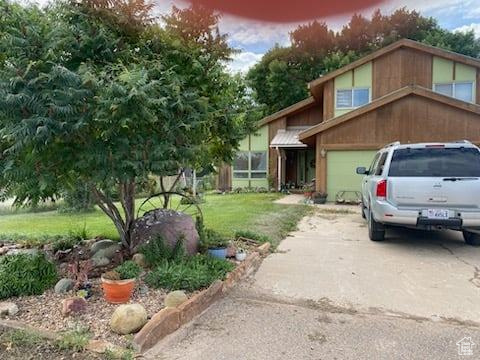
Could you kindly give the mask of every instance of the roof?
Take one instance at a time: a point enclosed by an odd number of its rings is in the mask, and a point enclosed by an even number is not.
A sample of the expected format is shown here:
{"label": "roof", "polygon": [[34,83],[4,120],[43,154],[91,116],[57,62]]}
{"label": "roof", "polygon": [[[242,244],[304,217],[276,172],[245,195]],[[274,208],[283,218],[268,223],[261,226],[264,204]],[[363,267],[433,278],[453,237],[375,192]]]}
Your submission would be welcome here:
{"label": "roof", "polygon": [[283,148],[292,148],[307,147],[307,145],[299,141],[298,135],[307,128],[291,128],[289,129],[278,129],[277,133],[270,143],[270,147],[274,148],[278,147]]}
{"label": "roof", "polygon": [[313,96],[311,96],[301,101],[281,110],[260,120],[259,125],[260,127],[280,118],[287,116],[302,110],[315,104],[315,100]]}
{"label": "roof", "polygon": [[303,140],[321,132],[349,121],[358,117],[359,116],[398,100],[412,94],[437,101],[454,107],[480,115],[480,105],[469,103],[444,95],[432,91],[432,90],[416,85],[410,85],[390,93],[373,101],[366,105],[349,112],[345,114],[331,119],[309,128],[299,134],[299,140]]}
{"label": "roof", "polygon": [[440,57],[475,67],[480,68],[480,60],[472,57],[460,54],[428,45],[415,41],[407,39],[402,39],[391,44],[357,60],[337,70],[331,72],[310,82],[308,85],[311,92],[314,93],[317,87],[334,78],[342,74],[369,62],[377,58],[402,47],[409,48],[428,53]]}

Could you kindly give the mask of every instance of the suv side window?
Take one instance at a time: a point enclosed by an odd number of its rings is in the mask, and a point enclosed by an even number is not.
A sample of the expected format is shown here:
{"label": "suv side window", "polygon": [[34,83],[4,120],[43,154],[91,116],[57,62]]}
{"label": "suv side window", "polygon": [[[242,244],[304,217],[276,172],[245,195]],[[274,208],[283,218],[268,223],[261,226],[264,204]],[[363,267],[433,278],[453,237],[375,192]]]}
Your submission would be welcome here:
{"label": "suv side window", "polygon": [[384,152],[381,156],[376,167],[375,174],[376,176],[382,175],[384,167],[388,153],[389,152]]}
{"label": "suv side window", "polygon": [[380,156],[380,153],[377,153],[374,158],[368,170],[368,174],[371,175],[374,173],[374,170],[376,166],[376,164]]}

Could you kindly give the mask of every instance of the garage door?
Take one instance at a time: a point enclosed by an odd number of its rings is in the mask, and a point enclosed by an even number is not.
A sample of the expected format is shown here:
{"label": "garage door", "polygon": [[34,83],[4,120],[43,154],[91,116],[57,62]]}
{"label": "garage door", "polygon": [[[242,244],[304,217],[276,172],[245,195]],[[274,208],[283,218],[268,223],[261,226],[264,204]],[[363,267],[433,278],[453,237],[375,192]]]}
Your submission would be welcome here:
{"label": "garage door", "polygon": [[356,174],[356,168],[360,166],[369,167],[377,151],[329,151],[327,154],[327,185],[328,201],[334,201],[337,193],[341,191],[360,191],[361,187],[361,181],[364,176]]}

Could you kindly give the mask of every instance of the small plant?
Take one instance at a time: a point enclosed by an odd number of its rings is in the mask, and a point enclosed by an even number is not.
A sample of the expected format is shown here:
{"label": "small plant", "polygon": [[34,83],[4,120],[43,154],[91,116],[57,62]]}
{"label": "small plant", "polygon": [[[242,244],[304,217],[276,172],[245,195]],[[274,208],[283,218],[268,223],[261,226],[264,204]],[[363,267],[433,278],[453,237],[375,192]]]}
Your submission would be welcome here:
{"label": "small plant", "polygon": [[59,239],[54,241],[53,244],[52,248],[54,253],[58,251],[63,251],[71,249],[75,247],[75,245],[79,244],[80,241],[76,238],[71,236],[60,237]]}
{"label": "small plant", "polygon": [[46,259],[44,254],[31,255],[25,254],[17,254],[0,257],[0,299],[3,299],[15,296],[30,295],[40,295],[47,289],[55,285],[58,278],[56,267],[53,263]]}
{"label": "small plant", "polygon": [[88,298],[89,296],[89,292],[87,290],[83,289],[78,291],[77,291],[76,295],[79,297]]}
{"label": "small plant", "polygon": [[105,273],[104,273],[102,277],[105,279],[114,281],[118,281],[121,280],[120,274],[116,271],[109,271]]}
{"label": "small plant", "polygon": [[160,236],[150,240],[150,241],[140,247],[139,252],[144,255],[146,264],[150,267],[153,267],[160,264],[165,260],[173,260],[182,258],[185,256],[184,237],[180,237],[177,242],[173,248],[167,246],[163,238]]}
{"label": "small plant", "polygon": [[228,247],[230,240],[221,234],[211,229],[205,229],[204,239],[200,243],[200,247],[202,251],[204,251],[210,249],[219,248],[223,248]]}
{"label": "small plant", "polygon": [[0,335],[0,342],[8,343],[14,346],[22,347],[33,346],[37,345],[42,343],[43,341],[42,337],[38,334],[32,331],[21,329],[11,330],[5,332]]}
{"label": "small plant", "polygon": [[239,230],[235,232],[235,237],[236,239],[243,238],[247,239],[252,240],[260,244],[266,243],[267,242],[271,242],[271,239],[266,235],[249,230]]}
{"label": "small plant", "polygon": [[142,271],[142,269],[138,264],[131,260],[128,260],[123,263],[115,268],[115,272],[119,273],[120,279],[120,280],[133,279],[138,278]]}
{"label": "small plant", "polygon": [[207,287],[218,279],[224,279],[228,272],[232,271],[235,265],[230,262],[225,260],[218,259],[207,255],[198,255],[193,257],[183,259],[179,261],[165,261],[154,270],[147,275],[145,280],[148,285],[155,288],[162,288],[170,290],[180,290],[193,291]]}
{"label": "small plant", "polygon": [[79,329],[77,330],[69,331],[62,334],[62,336],[54,343],[58,348],[62,350],[69,350],[75,352],[80,352],[84,350],[88,344],[91,337],[91,334],[87,331],[83,329]]}
{"label": "small plant", "polygon": [[78,290],[81,289],[85,289],[89,285],[88,277],[90,272],[93,268],[93,264],[91,260],[81,261],[77,259],[68,264],[68,270],[69,276],[75,283],[74,289]]}

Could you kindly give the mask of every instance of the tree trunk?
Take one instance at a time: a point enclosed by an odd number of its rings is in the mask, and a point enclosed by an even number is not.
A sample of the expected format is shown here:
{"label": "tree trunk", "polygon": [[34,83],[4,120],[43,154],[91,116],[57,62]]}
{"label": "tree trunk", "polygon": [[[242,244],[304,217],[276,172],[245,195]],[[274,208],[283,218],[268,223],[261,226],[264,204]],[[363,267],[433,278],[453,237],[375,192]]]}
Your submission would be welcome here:
{"label": "tree trunk", "polygon": [[110,198],[97,188],[93,186],[93,193],[97,204],[104,213],[111,219],[119,234],[121,242],[125,249],[130,251],[131,237],[131,232],[135,219],[135,181],[130,181],[119,184],[120,202],[124,212],[124,216],[123,218],[118,208]]}

